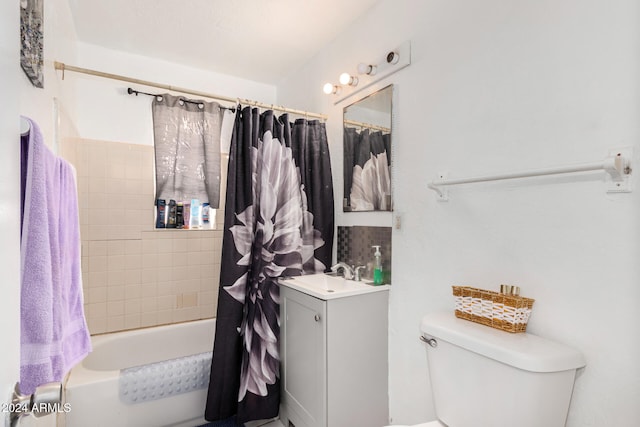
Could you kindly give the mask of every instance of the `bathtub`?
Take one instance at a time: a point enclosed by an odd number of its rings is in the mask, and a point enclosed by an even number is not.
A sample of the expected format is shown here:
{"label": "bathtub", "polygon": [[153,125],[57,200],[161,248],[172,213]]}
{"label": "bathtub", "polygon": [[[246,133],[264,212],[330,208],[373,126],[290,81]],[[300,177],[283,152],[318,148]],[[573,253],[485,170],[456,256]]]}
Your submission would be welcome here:
{"label": "bathtub", "polygon": [[130,394],[130,390],[138,390],[127,385],[136,383],[136,379],[143,375],[150,381],[156,381],[160,371],[169,372],[168,376],[173,377],[172,365],[190,366],[196,358],[201,367],[207,363],[203,358],[208,356],[210,362],[215,330],[215,318],[197,321],[101,335],[92,337],[93,351],[77,366],[72,369],[66,381],[64,399],[70,406],[61,425],[68,427],[111,427],[116,426],[155,427],[168,426],[193,427],[206,423],[203,417],[207,392],[208,376],[200,372],[197,379],[198,385],[189,384],[190,392],[185,388],[178,392],[173,387],[169,393],[154,391],[154,398],[146,401]]}

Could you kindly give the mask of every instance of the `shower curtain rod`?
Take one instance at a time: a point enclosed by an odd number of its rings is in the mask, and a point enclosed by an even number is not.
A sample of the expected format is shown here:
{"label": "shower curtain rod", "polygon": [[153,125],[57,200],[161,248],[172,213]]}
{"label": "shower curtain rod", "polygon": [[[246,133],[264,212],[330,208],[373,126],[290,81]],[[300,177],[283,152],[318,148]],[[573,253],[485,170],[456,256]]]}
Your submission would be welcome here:
{"label": "shower curtain rod", "polygon": [[384,132],[390,133],[391,129],[386,127],[375,125],[357,121],[344,119],[343,122],[345,125],[347,124],[363,128],[366,128],[374,130],[378,130]]}
{"label": "shower curtain rod", "polygon": [[79,73],[137,84],[198,96],[236,104],[241,104],[280,111],[307,117],[316,118],[323,120],[327,119],[326,115],[299,110],[276,105],[263,103],[246,99],[228,97],[169,85],[147,81],[139,79],[78,67],[66,64],[58,61],[54,61],[54,69],[62,71],[62,77],[63,81],[65,71],[69,71]]}
{"label": "shower curtain rod", "polygon": [[[137,90],[128,87],[126,92],[130,95],[136,95],[134,96],[143,95],[154,97],[158,97],[162,98],[162,94],[155,94]],[[193,100],[187,99],[183,97],[178,98],[184,102],[194,104],[202,104],[203,101],[199,100]],[[220,108],[230,110],[235,113],[236,109],[237,108],[221,106]]]}

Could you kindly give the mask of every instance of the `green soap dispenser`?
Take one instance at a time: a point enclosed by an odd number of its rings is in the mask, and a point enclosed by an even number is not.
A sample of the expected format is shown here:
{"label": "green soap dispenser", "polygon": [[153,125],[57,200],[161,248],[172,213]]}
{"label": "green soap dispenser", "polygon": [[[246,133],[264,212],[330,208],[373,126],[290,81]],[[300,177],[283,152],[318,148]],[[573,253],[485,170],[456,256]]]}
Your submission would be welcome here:
{"label": "green soap dispenser", "polygon": [[374,257],[373,278],[374,285],[383,285],[383,274],[381,256],[380,249],[380,245],[375,245],[371,247],[375,249]]}

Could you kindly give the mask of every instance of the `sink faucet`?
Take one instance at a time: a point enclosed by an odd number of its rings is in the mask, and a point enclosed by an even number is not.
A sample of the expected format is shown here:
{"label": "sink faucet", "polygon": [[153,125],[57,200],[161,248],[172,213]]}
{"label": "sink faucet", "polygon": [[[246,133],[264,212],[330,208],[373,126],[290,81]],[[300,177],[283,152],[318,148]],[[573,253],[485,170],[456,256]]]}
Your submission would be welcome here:
{"label": "sink faucet", "polygon": [[343,262],[340,262],[331,267],[331,271],[335,273],[337,273],[341,268],[343,271],[344,279],[351,280],[354,278],[354,271],[352,267],[347,264]]}
{"label": "sink faucet", "polygon": [[357,281],[361,281],[362,279],[362,275],[361,270],[368,268],[362,264],[361,266],[355,267],[354,272],[354,280]]}

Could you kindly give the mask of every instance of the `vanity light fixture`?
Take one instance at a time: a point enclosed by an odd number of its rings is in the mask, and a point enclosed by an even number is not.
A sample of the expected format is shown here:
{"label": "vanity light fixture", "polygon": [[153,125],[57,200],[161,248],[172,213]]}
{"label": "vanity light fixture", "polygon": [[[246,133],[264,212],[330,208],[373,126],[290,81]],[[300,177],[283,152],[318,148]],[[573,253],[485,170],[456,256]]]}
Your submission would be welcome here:
{"label": "vanity light fixture", "polygon": [[377,70],[377,66],[375,65],[367,64],[363,63],[359,63],[357,68],[359,74],[364,74],[372,76],[376,74]]}
{"label": "vanity light fixture", "polygon": [[339,81],[342,85],[357,86],[358,82],[358,77],[352,76],[348,73],[345,72],[340,75],[339,80]]}
{"label": "vanity light fixture", "polygon": [[323,92],[328,95],[331,94],[339,94],[340,92],[341,87],[339,85],[335,85],[331,83],[326,83],[323,87]]}
{"label": "vanity light fixture", "polygon": [[365,58],[361,58],[362,62],[358,63],[354,73],[349,72],[341,74],[339,78],[339,84],[327,83],[324,90],[325,94],[333,94],[338,96],[332,97],[334,105],[342,102],[346,99],[368,88],[372,85],[403,69],[411,63],[411,42],[408,40],[397,46],[389,50],[383,50],[379,57]]}
{"label": "vanity light fixture", "polygon": [[392,51],[387,54],[386,59],[387,63],[394,65],[398,63],[400,59],[400,57],[399,53],[395,51]]}

